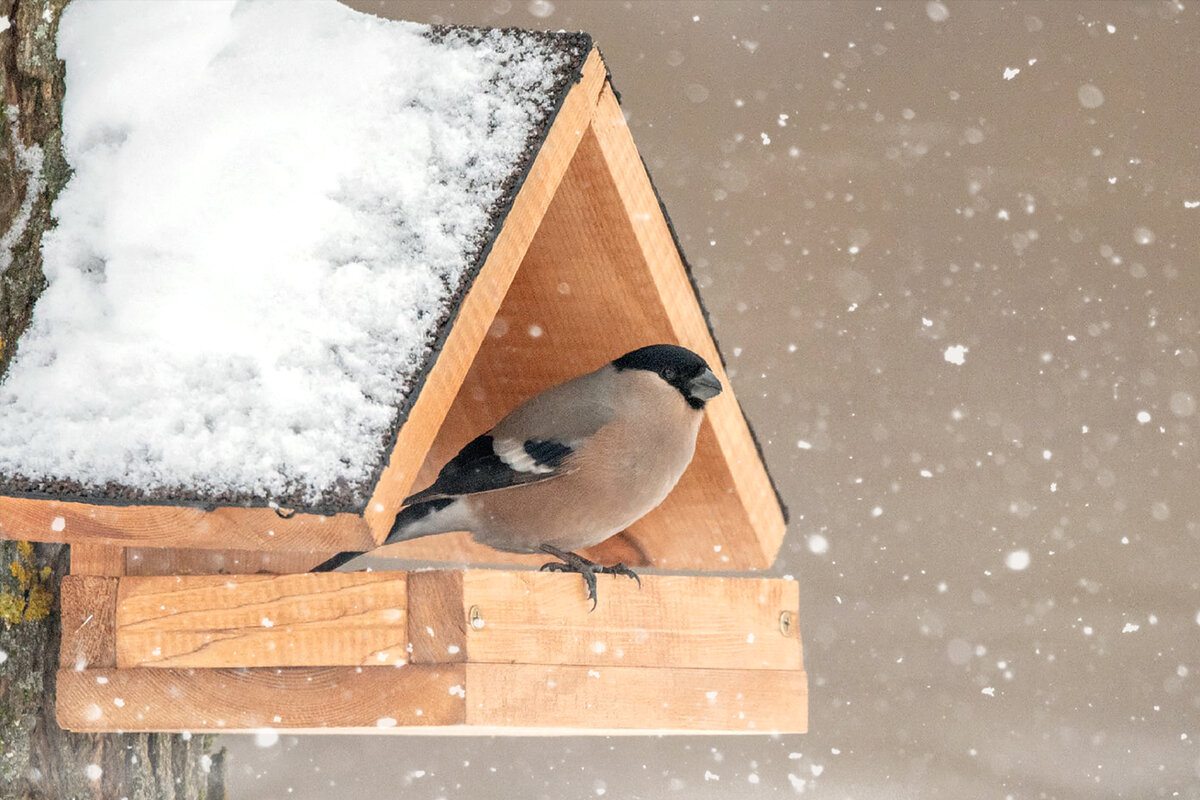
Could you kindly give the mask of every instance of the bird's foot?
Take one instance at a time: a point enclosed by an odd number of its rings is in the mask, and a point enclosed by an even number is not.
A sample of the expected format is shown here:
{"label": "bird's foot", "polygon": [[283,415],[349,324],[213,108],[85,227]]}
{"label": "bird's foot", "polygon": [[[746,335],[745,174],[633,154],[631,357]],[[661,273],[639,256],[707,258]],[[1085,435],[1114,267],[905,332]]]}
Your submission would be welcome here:
{"label": "bird's foot", "polygon": [[623,563],[619,563],[609,566],[601,566],[596,571],[607,574],[620,575],[629,577],[635,580],[639,588],[641,588],[640,577],[630,568]]}
{"label": "bird's foot", "polygon": [[597,607],[597,587],[596,572],[601,569],[600,565],[572,552],[562,551],[544,544],[542,550],[560,559],[560,562],[549,562],[541,566],[541,571],[566,572],[574,572],[580,574],[584,580],[588,591],[588,597],[592,602],[592,611]]}
{"label": "bird's foot", "polygon": [[557,562],[550,562],[541,566],[541,571],[564,572],[572,572],[580,574],[584,579],[588,592],[588,597],[592,602],[592,611],[598,606],[596,573],[601,573],[627,576],[635,579],[640,587],[640,579],[633,571],[623,564],[608,566],[602,566],[573,552],[563,551],[548,545],[542,545],[541,550],[561,560]]}

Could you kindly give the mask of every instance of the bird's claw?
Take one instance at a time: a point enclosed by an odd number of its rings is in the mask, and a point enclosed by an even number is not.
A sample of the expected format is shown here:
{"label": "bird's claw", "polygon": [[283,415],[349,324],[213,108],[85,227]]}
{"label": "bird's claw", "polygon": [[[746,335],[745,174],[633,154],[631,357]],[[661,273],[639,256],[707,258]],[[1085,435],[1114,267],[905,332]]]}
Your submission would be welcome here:
{"label": "bird's claw", "polygon": [[641,588],[640,579],[636,573],[622,563],[611,566],[602,566],[574,553],[560,550],[549,546],[543,546],[542,550],[561,560],[557,562],[549,562],[540,566],[540,571],[563,572],[572,572],[580,574],[584,580],[588,591],[588,597],[592,602],[592,611],[596,608],[598,603],[596,574],[601,573],[627,576],[633,578]]}
{"label": "bird's claw", "polygon": [[622,575],[629,577],[635,580],[640,590],[641,586],[640,576],[622,562],[611,566],[605,566],[599,567],[598,571],[605,574]]}

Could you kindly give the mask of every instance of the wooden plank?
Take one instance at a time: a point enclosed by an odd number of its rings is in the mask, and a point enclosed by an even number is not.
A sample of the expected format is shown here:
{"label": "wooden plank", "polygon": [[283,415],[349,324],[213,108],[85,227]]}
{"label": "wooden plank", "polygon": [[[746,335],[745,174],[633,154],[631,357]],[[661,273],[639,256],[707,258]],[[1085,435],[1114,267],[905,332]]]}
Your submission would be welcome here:
{"label": "wooden plank", "polygon": [[467,633],[470,611],[464,597],[464,571],[425,571],[408,573],[408,632],[410,647],[410,662],[415,663],[459,662],[467,658]]}
{"label": "wooden plank", "polygon": [[116,615],[118,579],[98,576],[80,575],[68,575],[63,577],[60,587],[61,627],[60,666],[76,670],[116,667]]}
{"label": "wooden plank", "polygon": [[120,581],[117,603],[116,657],[118,667],[190,667],[194,668],[387,665],[400,665],[407,661],[407,645],[405,575],[401,573],[326,573],[322,574],[164,577],[128,577]]}
{"label": "wooden plank", "polygon": [[327,558],[329,554],[286,551],[223,550],[184,548],[127,548],[127,575],[182,575],[247,574],[261,573],[284,574],[306,572]]}
{"label": "wooden plank", "polygon": [[297,513],[285,519],[270,508],[220,507],[209,511],[192,507],[168,506],[111,506],[19,497],[0,496],[0,538],[36,541],[133,546],[330,552],[368,549],[374,544],[363,518],[356,514],[319,515]]}
{"label": "wooden plank", "polygon": [[793,624],[799,613],[798,585],[792,580],[643,574],[641,589],[629,578],[599,575],[599,602],[593,612],[579,575],[491,570],[425,572],[411,575],[409,588],[411,656],[412,662],[516,663],[787,670],[802,670],[802,652],[795,624],[783,629],[779,618],[786,613]]}
{"label": "wooden plank", "polygon": [[126,549],[107,545],[80,542],[70,545],[70,573],[78,575],[93,575],[113,577],[124,575],[126,571]]}
{"label": "wooden plank", "polygon": [[504,726],[686,731],[784,733],[807,732],[807,680],[804,672],[785,670],[688,669],[526,664],[466,664],[466,722],[468,726]]}
{"label": "wooden plank", "polygon": [[324,732],[354,729],[376,732],[398,727],[459,725],[465,720],[465,674],[462,665],[412,665],[401,667],[336,667],[316,669],[96,669],[80,671],[62,668],[57,675],[57,716],[60,727],[77,732],[140,731],[251,731],[265,728],[310,730]]}
{"label": "wooden plank", "polygon": [[58,724],[75,732],[144,731],[249,731],[272,729],[319,733],[363,732],[380,733],[440,731],[457,735],[625,733],[801,733],[807,730],[807,683],[803,671],[661,669],[636,667],[508,664],[452,664],[357,668],[213,670],[156,669],[61,669],[58,674]]}
{"label": "wooden plank", "polygon": [[456,571],[337,573],[289,575],[129,577],[121,579],[116,616],[119,666],[208,667],[373,665],[404,662],[407,648],[414,663],[469,661],[677,667],[687,668],[802,669],[802,653],[795,625],[780,626],[781,614],[793,622],[799,618],[798,586],[791,580],[644,574],[641,587],[627,577],[599,576],[601,601],[593,612],[578,575],[524,571],[474,570]]}
{"label": "wooden plank", "polygon": [[376,542],[384,540],[451,405],[528,247],[590,121],[597,98],[605,81],[606,70],[598,51],[594,48],[583,65],[580,81],[569,91],[522,185],[484,263],[461,304],[452,327],[420,391],[419,398],[401,428],[389,460],[364,514]]}

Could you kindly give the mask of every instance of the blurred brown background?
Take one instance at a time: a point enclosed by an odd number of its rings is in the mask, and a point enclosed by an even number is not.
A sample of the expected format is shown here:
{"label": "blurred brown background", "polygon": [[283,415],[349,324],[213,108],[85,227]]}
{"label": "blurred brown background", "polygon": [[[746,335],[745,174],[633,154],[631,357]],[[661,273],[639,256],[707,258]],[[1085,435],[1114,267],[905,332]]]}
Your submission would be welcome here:
{"label": "blurred brown background", "polygon": [[617,798],[789,796],[879,798],[1200,798],[1200,610],[1199,415],[1200,20],[1192,3],[779,2],[354,2],[357,8],[415,21],[587,30],[604,52],[636,138],[693,265],[738,393],[793,517],[776,570],[800,581],[812,728],[806,736],[631,738],[292,737],[224,739],[232,754],[232,798]]}

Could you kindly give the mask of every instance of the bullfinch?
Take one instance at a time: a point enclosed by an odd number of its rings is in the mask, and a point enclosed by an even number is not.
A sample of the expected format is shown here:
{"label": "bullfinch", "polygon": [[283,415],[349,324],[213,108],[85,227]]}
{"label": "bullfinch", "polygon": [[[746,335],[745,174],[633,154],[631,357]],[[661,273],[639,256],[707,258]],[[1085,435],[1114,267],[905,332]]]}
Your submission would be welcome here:
{"label": "bullfinch", "polygon": [[[542,570],[579,572],[596,607],[596,572],[637,576],[625,565],[601,566],[573,552],[599,543],[628,527],[664,501],[691,462],[705,403],[722,392],[722,385],[702,357],[684,347],[659,343],[631,351],[600,368],[550,388],[521,404],[492,428],[471,441],[441,469],[433,485],[408,497],[383,545],[451,531],[469,530],[476,541],[502,551],[516,553],[546,553],[560,560],[543,565]],[[343,552],[313,569],[330,572],[361,553]]]}

